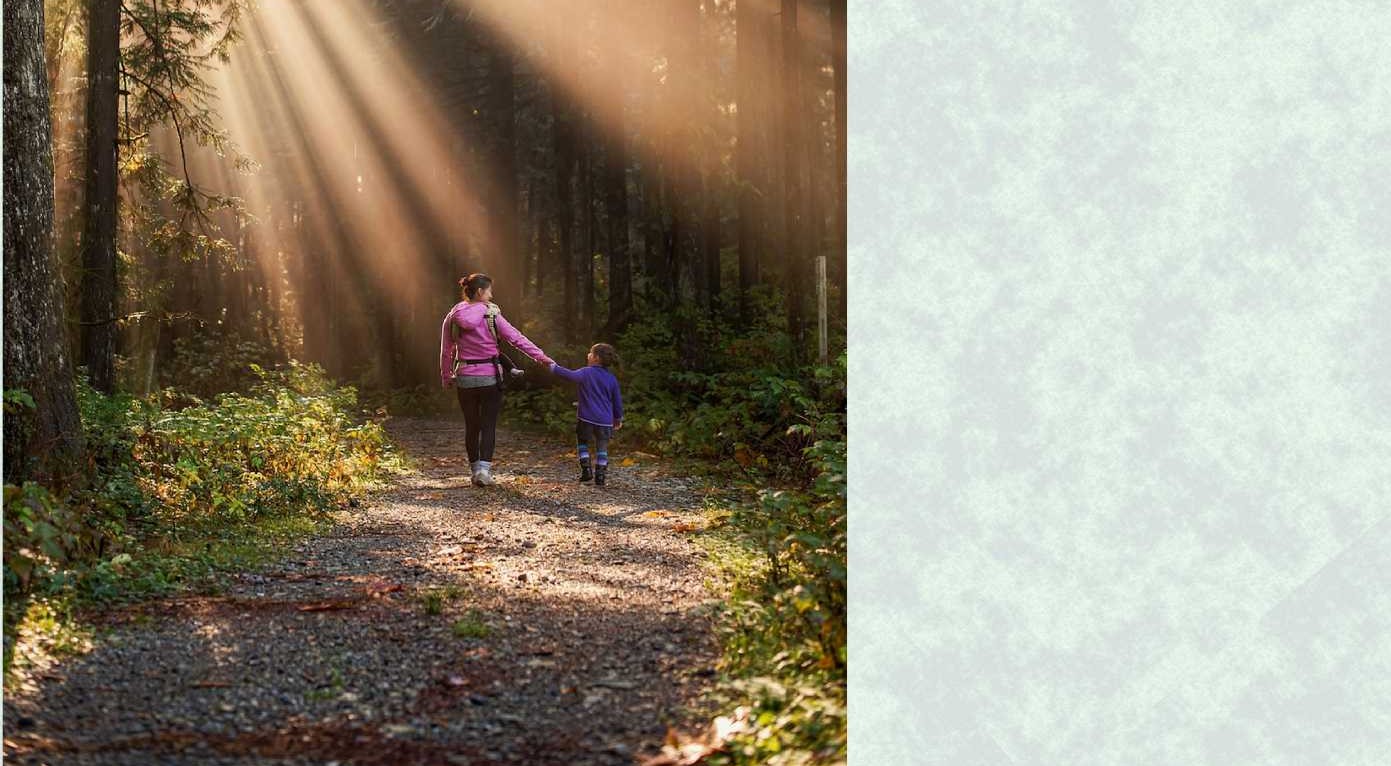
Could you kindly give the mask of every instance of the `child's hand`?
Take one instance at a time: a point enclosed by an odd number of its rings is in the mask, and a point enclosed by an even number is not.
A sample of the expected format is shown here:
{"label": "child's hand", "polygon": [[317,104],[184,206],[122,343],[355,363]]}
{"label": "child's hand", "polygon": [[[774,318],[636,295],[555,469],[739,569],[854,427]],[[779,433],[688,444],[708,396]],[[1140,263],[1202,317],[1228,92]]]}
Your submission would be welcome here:
{"label": "child's hand", "polygon": [[614,428],[615,431],[621,429],[623,422],[621,419],[615,423]]}

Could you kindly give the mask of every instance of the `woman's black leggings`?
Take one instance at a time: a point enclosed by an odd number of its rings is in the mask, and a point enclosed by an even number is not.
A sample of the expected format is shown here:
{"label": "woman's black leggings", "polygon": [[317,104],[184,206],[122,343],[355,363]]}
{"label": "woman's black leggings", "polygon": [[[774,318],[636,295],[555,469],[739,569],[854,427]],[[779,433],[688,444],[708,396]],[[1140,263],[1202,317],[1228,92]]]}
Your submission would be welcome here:
{"label": "woman's black leggings", "polygon": [[502,392],[497,385],[484,387],[456,389],[458,401],[464,416],[466,425],[466,449],[470,463],[480,460],[491,461],[493,457],[496,438],[496,427],[502,403]]}

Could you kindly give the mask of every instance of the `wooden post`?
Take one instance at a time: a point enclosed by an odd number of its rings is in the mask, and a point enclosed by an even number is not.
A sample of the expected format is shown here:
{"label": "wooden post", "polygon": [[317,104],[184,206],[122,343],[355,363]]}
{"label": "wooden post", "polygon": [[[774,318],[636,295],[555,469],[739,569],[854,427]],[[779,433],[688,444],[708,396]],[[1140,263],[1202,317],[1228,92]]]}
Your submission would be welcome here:
{"label": "wooden post", "polygon": [[824,365],[828,363],[828,321],[827,298],[826,265],[826,257],[819,254],[816,258],[817,295],[818,315],[818,347],[820,364]]}

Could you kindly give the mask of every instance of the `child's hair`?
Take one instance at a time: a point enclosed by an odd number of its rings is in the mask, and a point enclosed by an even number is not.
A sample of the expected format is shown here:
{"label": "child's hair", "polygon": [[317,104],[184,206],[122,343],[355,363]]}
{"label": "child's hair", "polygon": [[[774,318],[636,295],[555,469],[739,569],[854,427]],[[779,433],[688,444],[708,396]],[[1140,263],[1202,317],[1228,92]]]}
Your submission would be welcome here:
{"label": "child's hair", "polygon": [[491,286],[493,280],[488,275],[480,273],[473,273],[466,277],[459,279],[458,284],[462,291],[465,298],[472,299],[481,290]]}
{"label": "child's hair", "polygon": [[617,366],[621,364],[620,358],[616,350],[612,345],[605,343],[597,343],[592,346],[590,350],[599,360],[602,366],[608,368]]}

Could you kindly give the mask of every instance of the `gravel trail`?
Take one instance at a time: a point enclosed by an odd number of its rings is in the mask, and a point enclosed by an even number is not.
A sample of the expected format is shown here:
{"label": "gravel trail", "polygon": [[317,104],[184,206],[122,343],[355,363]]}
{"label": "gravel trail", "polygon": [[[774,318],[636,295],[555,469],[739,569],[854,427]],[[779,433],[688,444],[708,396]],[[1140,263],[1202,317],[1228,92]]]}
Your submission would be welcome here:
{"label": "gravel trail", "polygon": [[666,474],[656,460],[638,454],[636,464],[613,466],[609,487],[579,485],[570,445],[556,439],[502,430],[496,457],[499,487],[470,487],[461,421],[396,418],[387,429],[419,468],[345,516],[328,534],[305,541],[287,558],[256,572],[230,575],[221,594],[157,600],[100,615],[105,628],[91,651],[32,673],[5,696],[5,761],[18,764],[631,764],[658,752],[668,725],[690,731],[708,719],[697,706],[713,681],[717,649],[711,633],[701,549],[686,534],[703,522],[694,483]]}

